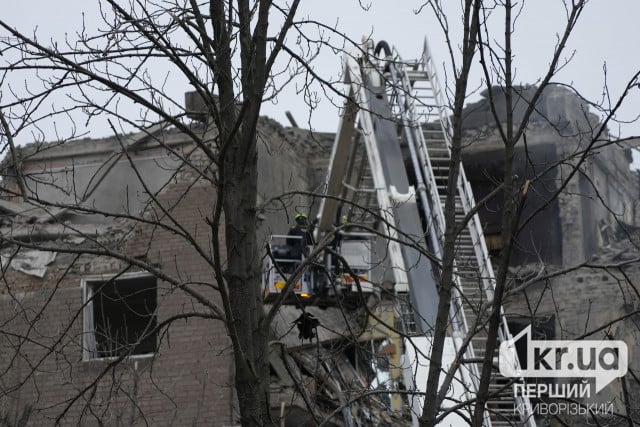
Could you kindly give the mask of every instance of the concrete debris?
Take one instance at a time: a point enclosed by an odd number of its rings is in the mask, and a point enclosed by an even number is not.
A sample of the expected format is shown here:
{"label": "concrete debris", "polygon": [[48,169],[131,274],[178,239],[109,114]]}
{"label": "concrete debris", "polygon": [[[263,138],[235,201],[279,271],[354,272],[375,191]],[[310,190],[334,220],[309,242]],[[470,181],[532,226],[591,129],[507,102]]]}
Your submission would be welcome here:
{"label": "concrete debris", "polygon": [[[270,350],[270,362],[272,375],[271,390],[272,404],[275,408],[279,402],[286,402],[286,420],[298,423],[290,425],[314,425],[314,420],[324,420],[329,417],[333,426],[369,425],[386,426],[397,426],[410,425],[411,421],[390,409],[390,394],[386,392],[389,382],[381,380],[380,372],[382,362],[387,363],[387,357],[353,343],[361,339],[376,340],[370,333],[366,333],[368,316],[365,310],[344,310],[337,307],[322,308],[315,306],[300,307],[286,305],[281,307],[273,322],[273,339]],[[297,326],[301,317],[313,319],[313,338],[309,339],[300,336]],[[267,304],[266,311],[272,307]]]}
{"label": "concrete debris", "polygon": [[108,230],[107,226],[99,224],[96,225],[92,224],[25,224],[11,227],[1,227],[0,234],[9,241],[43,241],[47,240],[54,241],[60,239],[66,239],[72,236],[80,237],[87,236],[98,236],[103,234]]}
{"label": "concrete debris", "polygon": [[362,426],[366,425],[389,426],[402,426],[411,424],[410,420],[390,410],[390,395],[386,393],[383,383],[374,388],[376,392],[371,394],[375,382],[370,353],[360,353],[352,358],[347,357],[348,349],[339,347],[334,349],[322,347],[300,349],[292,351],[273,343],[270,349],[270,361],[272,374],[271,393],[273,407],[279,402],[285,402],[287,406],[285,417],[285,422],[296,421],[298,425],[314,425],[314,420],[330,420],[328,425],[337,426]]}
{"label": "concrete debris", "polygon": [[[279,310],[273,321],[273,331],[274,339],[290,348],[297,348],[307,346],[315,347],[318,342],[326,342],[334,340],[341,340],[347,337],[357,338],[363,331],[366,324],[366,316],[360,311],[344,311],[337,307],[329,307],[325,309],[315,306],[305,306],[305,312],[315,317],[318,323],[315,329],[316,338],[312,340],[304,340],[299,337],[299,331],[295,324],[302,313],[301,309],[292,305],[284,305]],[[266,311],[270,309],[272,305],[266,305]]]}
{"label": "concrete debris", "polygon": [[0,211],[13,215],[18,215],[24,212],[30,208],[27,204],[19,202],[14,202],[6,200],[0,199]]}
{"label": "concrete debris", "polygon": [[86,238],[82,236],[66,235],[68,236],[64,236],[63,241],[66,243],[73,245],[78,245],[84,242]]}
{"label": "concrete debris", "polygon": [[55,252],[35,250],[24,249],[17,252],[10,252],[6,251],[2,254],[0,254],[0,259],[3,270],[9,267],[17,271],[20,271],[26,274],[38,277],[43,278],[46,273],[48,264],[49,265],[55,260],[57,253]]}
{"label": "concrete debris", "polygon": [[610,262],[621,262],[628,261],[640,258],[640,228],[631,226],[625,224],[624,227],[618,226],[613,237],[606,246],[602,246],[598,252],[592,256],[591,261],[603,263]]}

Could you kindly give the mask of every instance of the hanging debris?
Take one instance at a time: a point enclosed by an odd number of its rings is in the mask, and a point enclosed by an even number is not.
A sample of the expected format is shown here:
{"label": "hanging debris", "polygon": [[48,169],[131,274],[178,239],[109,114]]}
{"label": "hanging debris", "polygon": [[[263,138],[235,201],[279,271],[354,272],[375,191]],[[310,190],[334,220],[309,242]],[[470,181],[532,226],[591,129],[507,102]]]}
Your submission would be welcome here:
{"label": "hanging debris", "polygon": [[310,340],[317,336],[316,332],[317,328],[320,324],[319,320],[312,314],[307,312],[303,312],[298,318],[295,323],[299,331],[299,339],[306,339]]}

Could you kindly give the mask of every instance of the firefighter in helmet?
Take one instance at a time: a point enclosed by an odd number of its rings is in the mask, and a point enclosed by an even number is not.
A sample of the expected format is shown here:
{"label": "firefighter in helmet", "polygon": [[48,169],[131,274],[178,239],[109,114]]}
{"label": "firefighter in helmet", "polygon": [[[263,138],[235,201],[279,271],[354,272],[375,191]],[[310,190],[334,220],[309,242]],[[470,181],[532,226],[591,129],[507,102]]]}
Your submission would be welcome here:
{"label": "firefighter in helmet", "polygon": [[290,254],[292,258],[301,259],[306,247],[313,244],[313,239],[312,232],[307,215],[301,213],[295,214],[295,224],[292,225],[288,233],[289,238],[287,238],[287,245],[290,249]]}

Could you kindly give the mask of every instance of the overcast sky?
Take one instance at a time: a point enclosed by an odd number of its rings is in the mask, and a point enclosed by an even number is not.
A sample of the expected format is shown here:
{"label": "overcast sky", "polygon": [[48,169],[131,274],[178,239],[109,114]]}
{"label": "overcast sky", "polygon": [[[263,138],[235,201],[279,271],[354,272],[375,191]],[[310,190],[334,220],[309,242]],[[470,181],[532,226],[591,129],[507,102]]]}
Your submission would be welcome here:
{"label": "overcast sky", "polygon": [[[612,97],[618,95],[626,83],[640,67],[640,57],[638,53],[640,2],[636,0],[591,0],[570,41],[568,53],[576,51],[571,63],[560,72],[555,80],[574,84],[582,94],[592,99],[600,99],[603,93],[604,77],[603,67],[606,62],[608,85]],[[428,38],[436,59],[443,64],[448,58],[443,35],[428,10],[418,14],[413,13],[421,2],[376,0],[364,4],[369,10],[364,10],[357,1],[345,0],[303,1],[299,15],[335,25],[353,39],[359,40],[362,36],[371,34],[375,41],[385,40],[396,47],[405,60],[420,56],[424,37]],[[564,11],[561,0],[529,0],[516,23],[514,49],[517,70],[516,81],[522,83],[535,83],[545,71],[558,33],[564,25]],[[82,26],[83,12],[89,28],[97,19],[97,0],[22,0],[18,2],[7,2],[2,13],[2,18],[28,34],[36,29],[41,40],[50,38],[59,39],[67,33],[71,34]],[[263,113],[283,123],[288,123],[283,112],[290,109],[301,126],[308,122],[307,109],[300,96],[292,90],[287,94],[280,96],[276,105],[268,104],[264,106]],[[320,131],[336,131],[338,114],[330,102],[322,101],[311,117],[311,126]],[[340,55],[327,51],[314,65],[315,70],[323,76],[336,78],[340,70]],[[637,93],[622,114],[624,119],[631,120],[640,110],[640,97]],[[105,121],[95,120],[89,129],[95,137],[110,133]],[[183,80],[176,77],[171,88],[180,99],[189,88]],[[640,125],[626,125],[620,129],[623,135],[640,134]],[[499,39],[504,31],[497,19],[491,36]],[[456,13],[450,13],[449,22],[454,33],[460,19]],[[450,2],[457,8],[459,2]]]}

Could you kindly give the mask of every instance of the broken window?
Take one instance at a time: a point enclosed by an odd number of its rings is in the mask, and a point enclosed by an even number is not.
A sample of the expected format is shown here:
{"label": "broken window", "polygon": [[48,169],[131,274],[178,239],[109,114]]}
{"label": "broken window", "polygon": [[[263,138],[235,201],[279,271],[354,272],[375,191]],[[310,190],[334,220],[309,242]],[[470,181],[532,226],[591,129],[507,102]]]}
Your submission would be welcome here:
{"label": "broken window", "polygon": [[[538,316],[528,317],[522,316],[508,318],[508,325],[512,336],[515,336],[531,325],[531,340],[553,340],[555,337],[555,315],[548,315],[546,316]],[[526,369],[531,369],[533,365],[529,366],[527,343],[527,339],[520,339],[515,343],[520,365]]]}
{"label": "broken window", "polygon": [[[534,369],[535,361],[528,358],[529,354],[527,344],[529,340],[553,340],[555,337],[555,315],[540,315],[536,316],[515,316],[508,319],[508,325],[512,336],[515,336],[531,325],[530,338],[522,337],[515,342],[516,350],[520,366],[524,369]],[[526,384],[554,384],[556,379],[550,378],[545,378],[523,377]],[[532,398],[532,404],[546,401],[543,397],[542,399]]]}
{"label": "broken window", "polygon": [[123,276],[106,280],[98,280],[88,279],[84,280],[83,345],[83,360],[113,357],[125,355],[141,355],[154,353],[157,345],[157,333],[155,329],[157,322],[156,312],[157,302],[157,286],[155,277],[135,275],[137,276]]}
{"label": "broken window", "polygon": [[485,234],[485,242],[488,250],[492,256],[498,256],[503,247],[503,242],[501,234]]}

